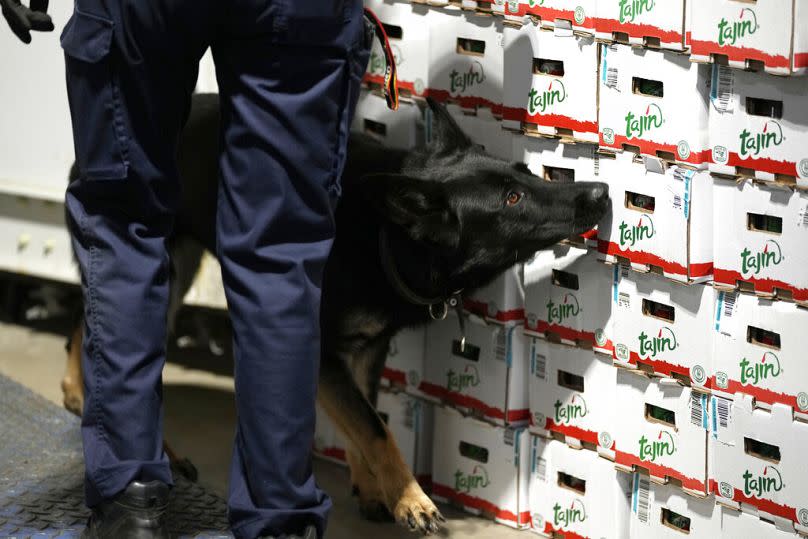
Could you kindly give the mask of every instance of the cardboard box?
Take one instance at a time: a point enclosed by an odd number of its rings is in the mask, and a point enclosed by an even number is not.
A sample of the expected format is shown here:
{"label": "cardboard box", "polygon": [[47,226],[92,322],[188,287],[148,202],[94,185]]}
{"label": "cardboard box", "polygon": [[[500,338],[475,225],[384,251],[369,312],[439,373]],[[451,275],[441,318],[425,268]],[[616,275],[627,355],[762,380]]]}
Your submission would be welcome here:
{"label": "cardboard box", "polygon": [[[461,109],[458,105],[448,104],[447,109],[458,124],[461,129],[474,143],[482,146],[487,153],[495,157],[509,161],[512,159],[514,134],[508,131],[502,131],[500,120],[492,114],[490,109],[479,108],[474,112]],[[426,114],[431,118],[431,110],[426,109]]]}
{"label": "cardboard box", "polygon": [[787,529],[779,528],[772,523],[763,520],[757,515],[731,509],[720,505],[721,521],[721,533],[720,537],[723,539],[736,539],[742,537],[748,537],[758,539],[800,539],[790,524]]}
{"label": "cardboard box", "polygon": [[417,328],[405,328],[398,332],[391,340],[381,381],[381,385],[385,387],[394,387],[416,396],[422,396],[420,386],[424,378],[424,372],[426,345],[426,326]]}
{"label": "cardboard box", "polygon": [[520,324],[524,321],[525,315],[524,307],[525,301],[525,292],[523,282],[523,266],[520,264],[507,270],[501,274],[492,282],[486,286],[476,290],[470,291],[464,295],[464,306],[466,310],[481,317],[490,322],[507,323],[515,322]]}
{"label": "cardboard box", "polygon": [[715,292],[718,296],[715,316],[713,393],[732,399],[737,392],[753,396],[757,406],[768,408],[777,403],[791,407],[796,416],[808,421],[808,365],[804,358],[804,333],[808,327],[808,311],[792,303],[759,298],[751,295],[726,292]]}
{"label": "cardboard box", "polygon": [[420,388],[427,397],[453,405],[499,425],[512,424],[526,424],[529,419],[529,407],[527,391],[527,376],[528,370],[525,338],[519,325],[488,324],[474,315],[466,317],[465,327],[466,333],[464,346],[455,312],[450,312],[445,320],[433,322],[427,329],[427,341],[425,379]]}
{"label": "cardboard box", "polygon": [[572,2],[565,0],[506,0],[504,17],[511,25],[530,24],[537,19],[543,28],[551,28],[558,27],[573,30],[577,33],[593,35],[595,30],[595,22],[596,0],[579,0]]}
{"label": "cardboard box", "polygon": [[393,111],[388,108],[385,99],[373,93],[363,91],[358,101],[351,128],[353,132],[363,133],[371,137],[387,147],[398,149],[410,149],[423,143],[423,119],[422,114],[418,106],[414,104],[401,102],[398,111]]}
{"label": "cardboard box", "polygon": [[567,444],[580,448],[584,444],[609,458],[613,458],[613,434],[614,408],[618,398],[616,391],[617,370],[607,356],[590,351],[533,338],[531,342],[529,395],[531,416],[530,431],[546,437],[556,432],[565,439]]}
{"label": "cardboard box", "polygon": [[635,48],[625,45],[603,45],[601,51],[599,118],[600,142],[602,147],[626,150],[703,169],[709,159],[707,134],[709,85],[711,71],[709,66],[690,63],[687,56],[672,52]]}
{"label": "cardboard box", "polygon": [[766,71],[779,74],[804,73],[808,67],[808,29],[806,23],[808,4],[805,0],[769,0],[751,3],[740,0],[700,0],[693,3],[691,56],[694,61],[712,61],[718,56],[734,68],[764,67]]}
{"label": "cardboard box", "polygon": [[770,411],[755,407],[753,397],[744,394],[732,401],[716,396],[712,396],[710,421],[712,426],[710,488],[719,503],[754,513],[784,529],[793,526],[802,533],[808,533],[808,469],[805,465],[805,451],[808,446],[808,423],[793,420],[791,408],[778,403],[773,405]]}
{"label": "cardboard box", "polygon": [[595,252],[566,244],[559,244],[550,249],[536,253],[535,257],[525,265],[525,332],[530,335],[557,340],[570,345],[578,345],[611,355],[613,350],[612,335],[610,289],[613,278],[613,270],[598,260]]}
{"label": "cardboard box", "polygon": [[599,0],[597,4],[595,23],[596,36],[599,40],[624,42],[637,46],[644,46],[681,51],[685,49],[687,44],[685,0],[674,0],[665,2],[652,0]]}
{"label": "cardboard box", "polygon": [[805,248],[808,243],[808,194],[773,184],[763,184],[747,181],[739,182],[715,179],[714,186],[714,282],[720,288],[738,288],[768,297],[775,296],[808,304],[808,252]]}
{"label": "cardboard box", "polygon": [[500,117],[502,113],[503,93],[503,52],[502,19],[465,13],[455,10],[445,10],[431,9],[426,19],[430,32],[429,55],[420,59],[429,63],[429,84],[428,95],[439,101],[453,101],[464,109],[473,111],[479,108],[489,108],[495,116]]}
{"label": "cardboard box", "polygon": [[[620,261],[631,264],[633,269],[646,272],[656,268],[669,278],[686,283],[709,281],[712,277],[713,263],[712,227],[713,223],[712,179],[706,171],[697,171],[684,167],[667,165],[651,170],[631,153],[624,152],[611,159],[600,158],[600,177],[609,184],[612,207],[597,228],[600,257],[611,264]],[[647,163],[656,166],[656,160]]]}
{"label": "cardboard box", "polygon": [[712,160],[709,165],[710,171],[717,174],[751,176],[763,180],[797,184],[808,188],[808,149],[805,143],[805,133],[808,128],[808,94],[805,90],[805,81],[800,78],[785,78],[759,73],[744,72],[721,66],[714,66],[711,93],[709,132]]}
{"label": "cardboard box", "polygon": [[631,472],[641,469],[646,470],[654,482],[665,483],[672,480],[685,491],[695,496],[704,497],[707,491],[707,415],[705,411],[709,400],[707,395],[677,384],[662,383],[623,369],[617,369],[617,393],[619,400],[616,406],[614,423],[615,463],[619,469]]}
{"label": "cardboard box", "polygon": [[434,428],[434,408],[432,404],[404,394],[399,392],[394,393],[383,391],[378,395],[377,409],[380,415],[384,419],[393,435],[408,467],[422,486],[430,486],[432,481],[432,451]]}
{"label": "cardboard box", "polygon": [[546,537],[566,537],[622,539],[628,537],[631,489],[630,476],[616,471],[611,462],[598,456],[594,451],[572,449],[560,441],[531,436],[530,508],[533,532]]}
{"label": "cardboard box", "polygon": [[330,418],[318,404],[316,410],[316,420],[314,440],[313,454],[319,458],[342,465],[347,465],[346,454],[346,443]]}
{"label": "cardboard box", "polygon": [[[429,29],[426,18],[427,7],[398,0],[365,0],[365,6],[373,11],[385,27],[392,52],[396,62],[399,92],[401,98],[425,97],[425,93],[429,83],[429,62],[423,61],[429,55]],[[384,86],[384,76],[386,68],[386,60],[381,44],[375,38],[364,81],[372,87],[380,89]]]}
{"label": "cardboard box", "polygon": [[528,503],[529,449],[529,435],[525,429],[506,429],[463,416],[458,411],[442,407],[435,407],[435,431],[433,451],[433,498],[442,502],[452,502],[460,505],[467,511],[516,528],[524,528],[530,525],[530,513]]}
{"label": "cardboard box", "polygon": [[[715,539],[721,532],[720,508],[711,497],[704,499],[693,497],[669,485],[654,484],[646,474],[634,473],[632,480],[630,539],[680,539],[685,536],[694,539]],[[734,538],[758,536],[741,534]]]}
{"label": "cardboard box", "polygon": [[614,266],[613,303],[614,360],[616,364],[632,369],[638,369],[664,377],[671,382],[676,381],[706,390],[711,386],[710,374],[713,368],[712,324],[714,311],[714,291],[708,286],[700,285],[686,286],[654,275],[627,271],[625,266]]}
{"label": "cardboard box", "polygon": [[518,28],[505,28],[504,94],[503,127],[519,131],[523,130],[580,141],[598,143],[598,46],[592,37],[576,35],[570,30],[543,30],[531,23]]}

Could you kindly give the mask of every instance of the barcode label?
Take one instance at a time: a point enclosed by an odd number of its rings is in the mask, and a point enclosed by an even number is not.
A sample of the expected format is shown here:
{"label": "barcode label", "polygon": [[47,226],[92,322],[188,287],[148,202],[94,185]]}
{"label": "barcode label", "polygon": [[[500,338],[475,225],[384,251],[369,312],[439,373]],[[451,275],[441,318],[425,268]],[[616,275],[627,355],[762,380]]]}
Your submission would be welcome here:
{"label": "barcode label", "polygon": [[413,399],[406,399],[404,403],[404,426],[409,429],[413,429],[415,424],[415,416],[417,411],[418,403]]}
{"label": "barcode label", "polygon": [[516,431],[512,428],[505,428],[503,438],[505,444],[509,446],[514,446],[515,434]]}
{"label": "barcode label", "polygon": [[534,357],[534,364],[533,362],[535,376],[543,380],[547,380],[547,361],[546,357],[540,354],[535,354]]}
{"label": "barcode label", "polygon": [[599,176],[600,168],[600,156],[598,152],[594,152],[593,161],[594,159],[594,174],[595,176]]}
{"label": "barcode label", "polygon": [[615,89],[617,88],[619,72],[617,67],[608,67],[607,70],[605,85],[606,87]]}
{"label": "barcode label", "polygon": [[635,472],[634,479],[634,489],[633,510],[640,522],[646,524],[649,522],[650,492],[650,481],[648,477]]}
{"label": "barcode label", "polygon": [[732,317],[735,309],[736,301],[737,297],[737,293],[733,292],[723,292],[723,304],[722,315],[724,318],[728,318]]}
{"label": "barcode label", "polygon": [[732,402],[727,399],[719,397],[713,397],[715,405],[714,411],[716,416],[717,426],[721,428],[727,428],[731,419],[731,414]]}
{"label": "barcode label", "polygon": [[678,210],[682,210],[682,197],[679,195],[674,195],[673,198],[673,209]]}
{"label": "barcode label", "polygon": [[717,111],[724,113],[733,112],[732,105],[732,97],[734,86],[734,77],[731,68],[724,66],[713,66],[717,74],[712,83],[717,85],[713,90],[713,103]]}
{"label": "barcode label", "polygon": [[618,297],[618,307],[625,308],[630,308],[630,297],[629,293],[621,292]]}
{"label": "barcode label", "polygon": [[547,460],[537,455],[536,461],[535,472],[537,479],[544,482],[546,481],[547,467]]}
{"label": "barcode label", "polygon": [[691,424],[702,427],[706,426],[705,421],[703,401],[704,401],[704,397],[699,393],[695,391],[691,393],[690,405],[691,411]]}
{"label": "barcode label", "polygon": [[624,278],[628,277],[629,273],[631,269],[629,265],[627,264],[620,264],[620,267],[621,277]]}
{"label": "barcode label", "polygon": [[808,227],[808,206],[807,206],[802,209],[800,213],[799,212],[798,226],[801,226]]}
{"label": "barcode label", "polygon": [[499,328],[495,333],[495,358],[500,361],[506,361],[507,351],[507,331],[503,328]]}

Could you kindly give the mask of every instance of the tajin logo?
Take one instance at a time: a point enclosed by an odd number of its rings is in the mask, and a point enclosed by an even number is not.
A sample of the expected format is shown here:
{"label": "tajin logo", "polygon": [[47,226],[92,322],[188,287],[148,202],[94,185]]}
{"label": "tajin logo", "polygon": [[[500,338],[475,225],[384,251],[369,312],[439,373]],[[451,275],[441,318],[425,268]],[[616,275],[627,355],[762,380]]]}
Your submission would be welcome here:
{"label": "tajin logo", "polygon": [[633,22],[636,17],[652,10],[655,5],[655,0],[620,0],[619,2],[620,14],[619,19],[620,23]]}
{"label": "tajin logo", "polygon": [[737,21],[728,22],[724,17],[718,24],[718,45],[734,45],[738,39],[754,34],[759,27],[755,12],[749,8],[742,8]]}
{"label": "tajin logo", "polygon": [[766,241],[763,251],[755,253],[746,248],[740,253],[742,274],[746,274],[757,275],[763,270],[771,266],[779,265],[783,259],[782,251],[778,243],[772,239]]}
{"label": "tajin logo", "polygon": [[639,456],[640,460],[653,462],[659,457],[668,456],[673,455],[676,450],[675,442],[671,434],[666,431],[660,431],[656,441],[650,441],[643,435],[639,440]]}
{"label": "tajin logo", "polygon": [[529,0],[529,6],[532,7],[543,6],[545,0]]}
{"label": "tajin logo", "polygon": [[752,495],[759,498],[766,494],[778,492],[784,488],[783,478],[780,472],[774,466],[768,465],[764,467],[762,475],[755,476],[751,471],[747,470],[743,473],[744,485],[744,494],[748,496]]}
{"label": "tajin logo", "polygon": [[528,109],[530,114],[543,113],[549,107],[565,101],[567,96],[565,86],[561,80],[555,79],[550,82],[548,89],[544,91],[540,91],[533,88],[529,91],[529,98]]}
{"label": "tajin logo", "polygon": [[675,334],[672,329],[666,326],[660,328],[657,337],[648,337],[646,333],[642,332],[638,337],[639,343],[639,353],[640,357],[655,357],[658,353],[675,350],[678,346],[678,342]]}
{"label": "tajin logo", "polygon": [[569,403],[564,404],[558,399],[554,404],[554,420],[556,424],[569,424],[576,419],[585,417],[588,413],[588,409],[585,399],[579,394],[574,394]]}
{"label": "tajin logo", "polygon": [[762,380],[778,377],[781,372],[781,367],[778,356],[772,352],[767,351],[763,355],[759,363],[752,363],[744,357],[739,364],[741,372],[740,375],[742,384],[751,384],[756,385]]}
{"label": "tajin logo", "polygon": [[554,322],[560,324],[566,320],[577,316],[582,311],[576,296],[571,293],[566,293],[564,296],[563,303],[557,304],[551,300],[547,304],[547,319],[550,324]]}
{"label": "tajin logo", "polygon": [[630,139],[635,137],[640,138],[647,132],[652,129],[661,127],[663,122],[663,115],[660,107],[655,104],[648,104],[645,114],[638,117],[632,112],[628,112],[625,118],[626,122],[626,137]]}
{"label": "tajin logo", "polygon": [[489,474],[483,465],[476,465],[473,469],[471,473],[468,474],[458,469],[455,473],[455,491],[468,493],[475,489],[484,488],[490,485]]}
{"label": "tajin logo", "polygon": [[655,229],[653,221],[650,216],[646,214],[642,214],[637,225],[629,225],[623,220],[619,226],[620,234],[620,246],[623,247],[627,245],[632,248],[636,242],[654,237],[655,233]]}
{"label": "tajin logo", "polygon": [[450,74],[450,89],[453,94],[454,92],[463,93],[466,89],[475,85],[483,83],[486,79],[483,67],[481,63],[477,61],[474,61],[467,72],[461,73],[454,69]]}
{"label": "tajin logo", "polygon": [[784,140],[782,128],[779,123],[773,120],[768,120],[764,125],[762,132],[753,134],[745,128],[740,134],[740,155],[743,157],[756,156],[762,151],[774,146],[779,146]]}
{"label": "tajin logo", "polygon": [[451,391],[462,391],[467,388],[471,387],[475,387],[479,385],[480,381],[479,373],[476,367],[472,365],[466,365],[463,372],[458,373],[451,369],[447,373],[447,388]]}
{"label": "tajin logo", "polygon": [[566,528],[571,524],[579,523],[585,521],[587,517],[586,509],[581,499],[575,498],[572,502],[569,508],[563,507],[557,502],[553,507],[554,515],[554,525]]}

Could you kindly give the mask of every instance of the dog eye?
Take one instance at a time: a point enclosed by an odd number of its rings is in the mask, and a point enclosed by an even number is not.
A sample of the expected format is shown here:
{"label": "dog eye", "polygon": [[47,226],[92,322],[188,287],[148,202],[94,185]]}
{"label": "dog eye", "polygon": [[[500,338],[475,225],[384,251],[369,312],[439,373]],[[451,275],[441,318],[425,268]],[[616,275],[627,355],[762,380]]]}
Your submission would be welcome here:
{"label": "dog eye", "polygon": [[523,197],[523,193],[516,192],[514,191],[509,192],[505,203],[509,206],[513,206],[517,204]]}

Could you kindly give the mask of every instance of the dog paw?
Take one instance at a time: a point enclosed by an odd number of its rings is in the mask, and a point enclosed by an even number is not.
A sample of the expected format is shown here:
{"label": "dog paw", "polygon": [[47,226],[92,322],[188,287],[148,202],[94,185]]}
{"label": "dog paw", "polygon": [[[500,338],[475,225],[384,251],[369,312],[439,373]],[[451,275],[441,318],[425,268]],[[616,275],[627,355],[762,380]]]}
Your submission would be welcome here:
{"label": "dog paw", "polygon": [[404,491],[394,510],[394,517],[397,522],[407,527],[412,531],[420,531],[427,536],[438,532],[440,528],[440,523],[445,522],[445,519],[432,501],[422,490],[416,481],[412,481]]}
{"label": "dog paw", "polygon": [[69,377],[65,377],[61,382],[61,386],[63,393],[63,404],[66,409],[77,416],[81,416],[83,412],[83,393],[81,389],[74,380]]}

